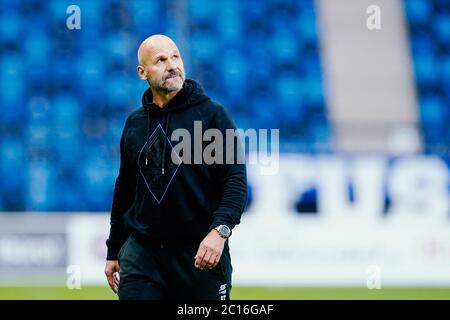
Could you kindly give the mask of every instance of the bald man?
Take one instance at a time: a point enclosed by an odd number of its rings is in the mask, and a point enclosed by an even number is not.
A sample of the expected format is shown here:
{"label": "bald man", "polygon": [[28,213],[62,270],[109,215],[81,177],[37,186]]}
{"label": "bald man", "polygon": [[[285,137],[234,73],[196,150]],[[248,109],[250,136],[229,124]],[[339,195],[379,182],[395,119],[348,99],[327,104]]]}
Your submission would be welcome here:
{"label": "bald man", "polygon": [[[115,185],[112,206],[105,273],[112,290],[122,299],[177,299],[228,300],[230,296],[232,267],[228,241],[234,227],[239,223],[247,201],[246,165],[237,161],[242,150],[233,139],[235,150],[233,163],[224,160],[212,163],[183,161],[186,155],[173,156],[174,152],[172,134],[177,128],[189,133],[189,139],[202,139],[193,132],[199,123],[203,132],[209,129],[219,129],[225,138],[225,130],[237,128],[224,108],[209,98],[198,83],[185,77],[184,65],[179,49],[171,39],[163,35],[153,35],[143,41],[138,50],[138,76],[149,83],[149,88],[143,93],[142,106],[127,117],[120,142],[120,169]],[[194,155],[195,144],[204,148],[202,141],[192,140],[190,152]],[[220,151],[226,160],[227,147]]]}

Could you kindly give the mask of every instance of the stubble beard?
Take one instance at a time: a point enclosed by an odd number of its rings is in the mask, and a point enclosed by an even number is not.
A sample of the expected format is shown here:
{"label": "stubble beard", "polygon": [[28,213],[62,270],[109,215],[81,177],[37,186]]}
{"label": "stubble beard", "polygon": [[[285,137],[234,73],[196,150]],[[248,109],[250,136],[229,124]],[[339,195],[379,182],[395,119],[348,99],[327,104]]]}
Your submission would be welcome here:
{"label": "stubble beard", "polygon": [[166,78],[160,81],[155,81],[154,79],[150,78],[148,80],[150,87],[157,91],[162,91],[160,92],[168,93],[180,90],[183,86],[185,79],[183,73],[178,73],[178,76],[172,79],[168,78]]}

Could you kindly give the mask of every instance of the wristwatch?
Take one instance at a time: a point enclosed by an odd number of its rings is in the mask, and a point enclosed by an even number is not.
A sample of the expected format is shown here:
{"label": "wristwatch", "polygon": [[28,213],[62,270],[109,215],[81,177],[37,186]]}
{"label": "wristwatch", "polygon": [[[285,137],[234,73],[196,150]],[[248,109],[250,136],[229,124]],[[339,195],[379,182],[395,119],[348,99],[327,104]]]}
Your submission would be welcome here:
{"label": "wristwatch", "polygon": [[230,228],[226,225],[220,225],[214,228],[214,229],[218,231],[219,234],[222,238],[227,239],[231,236],[232,232]]}

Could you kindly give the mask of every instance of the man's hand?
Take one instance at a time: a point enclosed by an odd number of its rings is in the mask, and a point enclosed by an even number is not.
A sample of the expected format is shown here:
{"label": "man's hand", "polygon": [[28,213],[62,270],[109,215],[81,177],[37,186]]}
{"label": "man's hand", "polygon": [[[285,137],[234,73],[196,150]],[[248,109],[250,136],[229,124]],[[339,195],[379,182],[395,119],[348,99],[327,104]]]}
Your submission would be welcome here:
{"label": "man's hand", "polygon": [[212,229],[209,233],[203,240],[200,244],[199,248],[195,257],[194,256],[195,261],[194,263],[195,267],[202,270],[206,268],[212,269],[217,265],[221,257],[226,239],[222,238],[216,230]]}
{"label": "man's hand", "polygon": [[108,281],[109,286],[110,286],[113,291],[113,292],[117,294],[119,282],[118,273],[120,269],[119,263],[118,260],[108,260],[105,267],[105,271],[104,271]]}

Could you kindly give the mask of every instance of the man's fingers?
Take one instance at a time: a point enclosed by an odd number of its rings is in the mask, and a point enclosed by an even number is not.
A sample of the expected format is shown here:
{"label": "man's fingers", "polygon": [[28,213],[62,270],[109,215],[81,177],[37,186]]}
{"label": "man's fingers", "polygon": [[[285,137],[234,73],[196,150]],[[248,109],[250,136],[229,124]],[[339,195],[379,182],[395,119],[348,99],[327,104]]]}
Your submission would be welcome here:
{"label": "man's fingers", "polygon": [[196,257],[195,255],[195,260],[194,264],[196,268],[200,267],[200,263],[202,262],[203,258],[206,253],[206,250],[201,246],[198,251]]}
{"label": "man's fingers", "polygon": [[195,266],[200,269],[203,269],[202,265],[204,262],[204,256],[201,257],[199,256],[196,261]]}
{"label": "man's fingers", "polygon": [[115,294],[116,292],[117,294],[117,289],[115,283],[114,284],[114,279],[112,273],[108,273],[107,276],[107,280],[109,285]]}
{"label": "man's fingers", "polygon": [[211,257],[212,253],[211,251],[207,251],[200,264],[200,269],[202,269],[206,268],[209,263],[209,261]]}
{"label": "man's fingers", "polygon": [[207,268],[210,269],[212,265],[213,260],[214,262],[215,256],[216,254],[211,251],[209,255],[207,256],[209,257],[205,257],[205,267],[203,268]]}
{"label": "man's fingers", "polygon": [[220,260],[221,254],[217,255],[214,261],[214,266],[213,267],[217,266],[217,264],[218,264]]}
{"label": "man's fingers", "polygon": [[108,278],[107,279],[109,284],[112,289],[114,285],[114,281],[112,277],[113,276],[108,276]]}
{"label": "man's fingers", "polygon": [[216,267],[220,259],[220,254],[216,255],[215,255],[211,257],[210,261],[207,266],[207,268],[213,269],[212,268]]}
{"label": "man's fingers", "polygon": [[106,277],[109,284],[113,283],[112,282],[112,272],[105,272]]}
{"label": "man's fingers", "polygon": [[214,265],[215,260],[215,256],[217,255],[211,255],[210,259],[209,260],[206,265],[206,268],[210,269],[214,268],[215,264]]}
{"label": "man's fingers", "polygon": [[104,272],[106,276],[109,285],[114,293],[117,293],[119,284],[118,273],[120,269],[119,261],[115,260],[107,260]]}
{"label": "man's fingers", "polygon": [[110,286],[114,293],[117,293],[118,289],[119,281],[118,277],[115,275],[118,275],[118,272],[109,270],[105,270],[105,275],[106,275],[109,286]]}
{"label": "man's fingers", "polygon": [[221,253],[217,254],[212,250],[208,250],[200,261],[196,265],[197,268],[203,269],[207,268],[210,269],[214,268],[218,263],[220,259]]}

